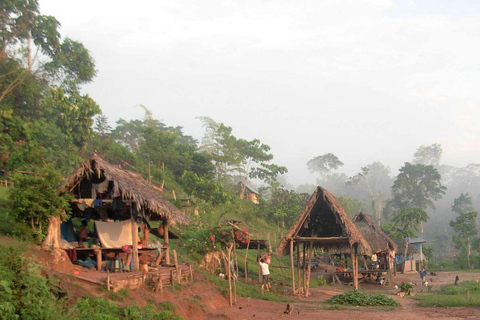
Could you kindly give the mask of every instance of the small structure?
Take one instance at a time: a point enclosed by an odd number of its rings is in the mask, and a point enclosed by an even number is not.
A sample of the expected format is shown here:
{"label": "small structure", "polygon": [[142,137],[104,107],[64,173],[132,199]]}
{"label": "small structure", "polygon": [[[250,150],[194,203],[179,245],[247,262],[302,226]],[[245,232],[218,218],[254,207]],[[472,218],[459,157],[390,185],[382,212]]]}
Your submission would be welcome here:
{"label": "small structure", "polygon": [[406,261],[405,265],[405,269],[403,271],[403,265],[405,250],[405,240],[396,241],[398,249],[396,253],[395,262],[397,266],[397,270],[400,270],[404,272],[417,272],[417,261],[420,261],[416,258],[420,257],[420,253],[417,249],[415,245],[411,243],[408,243],[407,251],[405,259]]}
{"label": "small structure", "polygon": [[[88,216],[96,220],[97,232],[101,223],[109,218],[126,222],[130,220],[127,227],[123,226],[123,235],[128,227],[132,233],[128,235],[129,243],[123,243],[130,246],[131,244],[135,271],[139,269],[138,252],[138,227],[137,222],[144,221],[147,225],[149,221],[162,221],[160,232],[164,238],[165,257],[166,263],[170,264],[168,247],[169,239],[169,224],[174,223],[186,224],[190,219],[168,201],[144,179],[138,174],[111,164],[94,154],[84,162],[78,165],[77,170],[67,178],[65,185],[61,188],[61,192],[66,192],[71,194],[76,198],[71,201],[74,215],[81,216]],[[56,248],[57,244],[56,235],[51,237],[51,243],[46,243],[44,247]],[[114,230],[120,228],[113,223],[110,224],[103,222],[103,226],[108,230]],[[104,237],[113,243],[118,239],[118,234]],[[102,247],[96,250],[97,262],[101,262]],[[57,233],[59,238],[59,226],[57,230],[53,227],[52,232]],[[148,244],[148,239],[144,239],[144,245]],[[51,221],[52,225],[61,221]],[[121,250],[121,248],[112,248],[110,250]]]}
{"label": "small structure", "polygon": [[358,230],[369,244],[372,251],[372,253],[376,253],[385,252],[389,250],[398,251],[397,245],[378,225],[374,223],[370,215],[360,212],[354,216],[353,220],[352,220]]}
{"label": "small structure", "polygon": [[251,183],[251,182],[246,180],[244,181],[240,181],[237,185],[239,189],[240,195],[239,193],[240,199],[247,199],[251,201],[251,202],[255,204],[259,204],[259,198],[258,200],[259,192],[254,187]]}
{"label": "small structure", "polygon": [[426,243],[426,240],[422,238],[410,238],[409,240],[409,244],[413,245],[418,252],[413,254],[413,258],[418,261],[426,261],[426,259],[423,253],[423,244]]}
{"label": "small structure", "polygon": [[[353,284],[355,289],[358,289],[358,255],[371,255],[372,251],[368,243],[350,220],[338,201],[331,193],[321,187],[317,187],[302,213],[283,239],[279,243],[276,253],[280,255],[290,253],[291,266],[292,272],[292,283],[293,293],[295,294],[294,251],[296,247],[297,259],[297,266],[300,266],[300,245],[303,244],[303,286],[305,294],[308,295],[309,282],[312,256],[314,247],[321,248],[324,252],[332,254],[350,254],[352,262]],[[300,289],[300,269],[297,269],[298,287]],[[308,268],[306,269],[305,257],[308,257]],[[308,253],[306,253],[306,245],[308,245]]]}
{"label": "small structure", "polygon": [[392,285],[393,277],[393,272],[395,268],[395,254],[398,250],[398,246],[373,220],[370,215],[359,211],[352,220],[358,230],[366,240],[370,246],[373,254],[375,254],[377,258],[381,258],[383,263],[378,265],[376,262],[374,270],[368,271],[368,267],[365,256],[363,260],[365,265],[366,273],[370,276],[373,274],[369,272],[388,272],[388,281],[390,286]]}

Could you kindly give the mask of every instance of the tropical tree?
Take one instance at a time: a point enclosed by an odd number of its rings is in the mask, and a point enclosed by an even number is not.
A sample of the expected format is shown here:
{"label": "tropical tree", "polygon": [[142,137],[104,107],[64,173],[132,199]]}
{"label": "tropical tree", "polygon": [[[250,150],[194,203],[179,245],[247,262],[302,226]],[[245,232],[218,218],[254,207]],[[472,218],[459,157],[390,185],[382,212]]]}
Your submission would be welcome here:
{"label": "tropical tree", "polygon": [[441,145],[437,143],[427,146],[422,145],[415,151],[414,156],[413,163],[416,164],[431,165],[435,167],[439,165],[441,157],[443,151]]}
{"label": "tropical tree", "polygon": [[466,249],[466,255],[467,265],[470,270],[471,266],[470,261],[471,251],[472,237],[478,234],[475,222],[476,222],[477,214],[473,207],[471,198],[468,193],[466,194],[462,194],[454,200],[454,204],[452,207],[453,212],[457,213],[457,216],[455,220],[450,221],[450,226],[457,232],[458,236],[453,236],[453,240],[458,250],[459,249]]}
{"label": "tropical tree", "polygon": [[407,208],[402,210],[392,219],[393,227],[390,232],[391,237],[395,239],[403,239],[405,246],[403,254],[403,270],[405,270],[406,257],[408,248],[409,238],[414,237],[416,233],[420,231],[424,222],[428,221],[429,217],[422,209],[416,208]]}
{"label": "tropical tree", "polygon": [[394,207],[398,209],[417,208],[425,211],[428,208],[435,209],[434,201],[441,199],[446,189],[441,182],[441,176],[435,168],[431,165],[415,164],[411,164],[407,162],[401,169],[392,187],[393,200],[392,203]]}
{"label": "tropical tree", "polygon": [[277,165],[271,162],[274,156],[270,152],[270,146],[263,144],[259,139],[254,139],[250,141],[236,138],[232,133],[232,128],[227,126],[222,123],[218,123],[208,117],[202,117],[200,118],[206,131],[201,143],[200,150],[207,154],[214,162],[216,169],[216,174],[217,180],[226,183],[234,176],[239,176],[244,179],[255,178],[262,180],[268,183],[273,183],[278,175],[284,174],[288,171],[286,167]]}
{"label": "tropical tree", "polygon": [[368,194],[368,197],[371,203],[372,210],[379,226],[381,224],[381,218],[385,202],[388,198],[388,190],[392,183],[392,179],[390,176],[390,169],[379,162],[374,162],[371,164],[361,168],[361,171],[347,180],[347,185],[354,186],[358,186]]}
{"label": "tropical tree", "polygon": [[326,175],[337,169],[342,166],[343,166],[343,162],[340,161],[338,157],[331,153],[327,153],[313,158],[307,162],[307,166],[310,172],[316,172],[322,175]]}

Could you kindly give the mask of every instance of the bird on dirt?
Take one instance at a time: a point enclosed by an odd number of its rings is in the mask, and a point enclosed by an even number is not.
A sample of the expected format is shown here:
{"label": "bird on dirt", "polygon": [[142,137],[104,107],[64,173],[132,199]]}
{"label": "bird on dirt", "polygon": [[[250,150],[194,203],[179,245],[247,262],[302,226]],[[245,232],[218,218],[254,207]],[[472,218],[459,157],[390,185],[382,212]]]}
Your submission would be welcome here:
{"label": "bird on dirt", "polygon": [[454,285],[458,285],[459,278],[458,274],[455,279],[455,281]]}
{"label": "bird on dirt", "polygon": [[285,309],[284,314],[288,314],[288,315],[292,313],[293,309],[293,305],[287,304],[286,311]]}

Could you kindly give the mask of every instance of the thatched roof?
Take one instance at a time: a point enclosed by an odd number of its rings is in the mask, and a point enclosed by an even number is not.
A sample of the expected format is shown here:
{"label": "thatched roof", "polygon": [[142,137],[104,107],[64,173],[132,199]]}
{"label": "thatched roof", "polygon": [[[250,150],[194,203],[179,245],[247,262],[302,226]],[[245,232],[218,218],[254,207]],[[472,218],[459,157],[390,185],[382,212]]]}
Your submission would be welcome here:
{"label": "thatched roof", "polygon": [[284,254],[290,251],[288,243],[292,238],[296,241],[308,242],[311,237],[314,246],[322,248],[326,253],[350,253],[353,246],[357,246],[358,254],[371,255],[371,248],[344,211],[337,199],[329,192],[321,187],[317,187],[302,213],[283,239],[282,239],[277,248],[277,254]]}
{"label": "thatched roof", "polygon": [[373,221],[370,215],[360,212],[353,217],[353,222],[357,229],[363,236],[367,241],[371,248],[373,253],[376,253],[390,249],[397,251],[398,249],[396,243],[375,223]]}
{"label": "thatched roof", "polygon": [[[403,255],[405,251],[405,241],[403,240],[395,241],[396,245],[397,244],[398,251],[396,251],[396,254]],[[409,243],[408,246],[407,250],[407,254],[411,254],[420,253],[413,244]]]}
{"label": "thatched roof", "polygon": [[118,186],[124,200],[135,202],[139,211],[142,207],[150,212],[152,220],[159,220],[165,218],[175,222],[186,224],[189,218],[167,200],[163,198],[159,191],[155,190],[142,176],[138,174],[111,164],[96,155],[94,155],[82,163],[80,163],[74,173],[70,175],[62,189],[71,192],[86,177],[89,181],[93,177],[100,178],[103,174],[108,181],[114,181]]}

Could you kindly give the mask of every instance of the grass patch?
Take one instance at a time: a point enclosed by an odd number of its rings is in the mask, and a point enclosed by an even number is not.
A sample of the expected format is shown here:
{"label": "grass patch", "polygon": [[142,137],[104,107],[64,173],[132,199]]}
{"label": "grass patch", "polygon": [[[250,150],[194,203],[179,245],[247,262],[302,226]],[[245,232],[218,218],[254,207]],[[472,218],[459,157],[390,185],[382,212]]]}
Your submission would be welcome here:
{"label": "grass patch", "polygon": [[[420,301],[421,306],[455,307],[466,306],[466,307],[473,306],[480,306],[480,284],[475,281],[465,281],[456,286],[454,285],[447,285],[441,288],[439,292],[432,294],[419,295],[411,298]],[[467,299],[467,292],[468,291],[469,296]]]}
{"label": "grass patch", "polygon": [[399,304],[394,300],[382,294],[366,295],[360,291],[354,290],[339,295],[333,296],[329,301],[333,304],[347,305],[354,306],[398,306]]}
{"label": "grass patch", "polygon": [[176,305],[171,302],[167,301],[163,302],[161,302],[157,304],[158,309],[162,310],[163,311],[169,311],[173,313],[177,312],[176,311]]}
{"label": "grass patch", "polygon": [[420,306],[450,307],[469,307],[473,306],[480,307],[480,293],[471,293],[467,300],[466,295],[454,295],[456,296],[442,294],[440,293],[436,293],[434,294],[417,295],[410,298],[420,301]]}
{"label": "grass patch", "polygon": [[[250,298],[257,299],[280,302],[290,302],[293,300],[286,299],[283,295],[283,287],[276,285],[272,284],[272,292],[265,291],[264,295],[261,294],[260,289],[260,285],[257,283],[245,283],[241,281],[237,281],[237,296]],[[217,288],[226,296],[228,296],[228,280],[222,279],[215,275],[213,275],[202,269],[198,269],[198,272],[205,276],[209,281],[214,283]]]}

